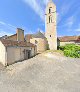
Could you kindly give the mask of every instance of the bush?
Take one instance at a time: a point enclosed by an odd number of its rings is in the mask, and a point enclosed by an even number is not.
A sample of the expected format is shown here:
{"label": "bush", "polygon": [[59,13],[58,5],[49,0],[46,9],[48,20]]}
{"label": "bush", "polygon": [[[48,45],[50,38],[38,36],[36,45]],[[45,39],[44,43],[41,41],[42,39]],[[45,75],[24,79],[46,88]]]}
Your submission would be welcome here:
{"label": "bush", "polygon": [[80,46],[73,44],[69,44],[65,46],[60,46],[60,50],[62,50],[63,51],[65,56],[70,57],[76,58],[80,58]]}
{"label": "bush", "polygon": [[65,46],[59,46],[59,49],[63,51],[64,51]]}

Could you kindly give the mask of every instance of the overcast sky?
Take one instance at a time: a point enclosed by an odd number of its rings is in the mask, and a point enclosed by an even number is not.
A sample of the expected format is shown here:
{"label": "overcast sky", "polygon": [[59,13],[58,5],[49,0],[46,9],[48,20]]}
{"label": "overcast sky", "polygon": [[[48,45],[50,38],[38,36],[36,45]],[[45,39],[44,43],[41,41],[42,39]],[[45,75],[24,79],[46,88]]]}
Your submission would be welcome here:
{"label": "overcast sky", "polygon": [[[25,33],[34,33],[38,31],[39,29],[44,32],[45,32],[45,11],[46,5],[48,1],[49,0],[0,0],[0,36],[8,34],[7,35],[15,34],[16,30],[16,28],[23,28],[25,31]],[[52,1],[56,4],[57,10],[57,30],[58,36],[73,35],[80,35],[80,0],[54,0]]]}

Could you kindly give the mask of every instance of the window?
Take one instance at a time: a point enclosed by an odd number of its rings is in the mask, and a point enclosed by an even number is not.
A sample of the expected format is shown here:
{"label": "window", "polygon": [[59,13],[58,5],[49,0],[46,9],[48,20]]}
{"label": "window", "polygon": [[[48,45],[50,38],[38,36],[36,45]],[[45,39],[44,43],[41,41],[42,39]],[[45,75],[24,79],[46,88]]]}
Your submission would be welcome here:
{"label": "window", "polygon": [[52,23],[52,16],[49,16],[49,23]]}
{"label": "window", "polygon": [[51,38],[51,35],[50,36]]}
{"label": "window", "polygon": [[49,9],[49,13],[51,13],[51,9]]}
{"label": "window", "polygon": [[49,24],[50,22],[50,15],[49,17]]}

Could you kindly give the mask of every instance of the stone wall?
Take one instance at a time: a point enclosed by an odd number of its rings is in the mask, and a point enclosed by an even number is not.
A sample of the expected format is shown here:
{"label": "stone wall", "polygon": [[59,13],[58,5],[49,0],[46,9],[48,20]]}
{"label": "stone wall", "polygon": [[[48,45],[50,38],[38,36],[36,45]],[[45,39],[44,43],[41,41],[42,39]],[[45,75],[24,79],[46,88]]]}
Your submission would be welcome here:
{"label": "stone wall", "polygon": [[30,42],[36,45],[37,47],[37,51],[38,53],[43,52],[47,50],[47,40],[46,39],[38,38],[32,38],[34,39],[30,39]]}

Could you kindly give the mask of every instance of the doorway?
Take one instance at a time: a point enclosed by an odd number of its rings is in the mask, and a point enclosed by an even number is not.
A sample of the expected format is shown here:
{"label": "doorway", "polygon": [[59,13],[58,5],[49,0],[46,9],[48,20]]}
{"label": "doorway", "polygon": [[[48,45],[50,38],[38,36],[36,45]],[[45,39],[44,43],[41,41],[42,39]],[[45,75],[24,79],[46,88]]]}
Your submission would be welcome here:
{"label": "doorway", "polygon": [[24,57],[24,59],[29,59],[31,56],[31,50],[25,50]]}
{"label": "doorway", "polygon": [[28,60],[31,56],[31,51],[29,49],[28,54]]}

